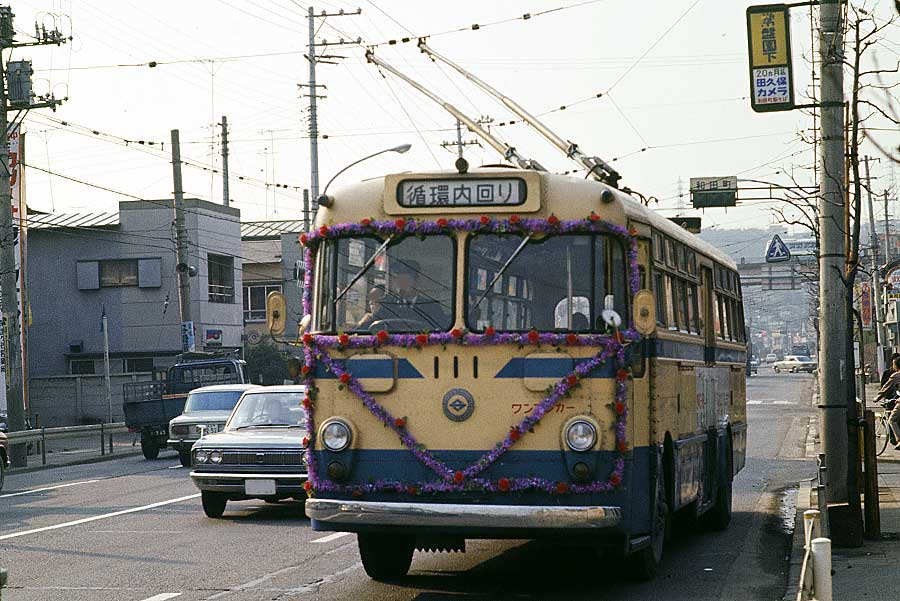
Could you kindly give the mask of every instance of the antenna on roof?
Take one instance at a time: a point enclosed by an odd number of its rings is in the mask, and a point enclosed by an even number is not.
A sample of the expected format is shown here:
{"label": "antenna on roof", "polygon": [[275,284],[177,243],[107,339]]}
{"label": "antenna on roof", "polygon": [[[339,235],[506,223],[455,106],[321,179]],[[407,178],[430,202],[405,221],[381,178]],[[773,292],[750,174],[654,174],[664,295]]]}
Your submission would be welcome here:
{"label": "antenna on roof", "polygon": [[418,46],[422,52],[428,54],[433,60],[437,59],[451,67],[481,88],[496,98],[535,129],[569,158],[575,160],[588,170],[589,174],[595,179],[617,188],[621,175],[607,163],[598,157],[590,157],[583,153],[575,143],[563,139],[514,101],[450,60],[436,52],[427,45],[424,38],[419,38]]}

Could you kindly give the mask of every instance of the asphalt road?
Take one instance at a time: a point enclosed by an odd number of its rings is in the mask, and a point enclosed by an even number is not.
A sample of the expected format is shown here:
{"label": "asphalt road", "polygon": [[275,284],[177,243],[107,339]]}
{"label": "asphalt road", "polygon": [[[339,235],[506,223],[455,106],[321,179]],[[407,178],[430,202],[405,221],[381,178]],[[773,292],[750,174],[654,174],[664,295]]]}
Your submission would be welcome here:
{"label": "asphalt road", "polygon": [[785,589],[790,525],[795,482],[813,475],[813,462],[803,458],[812,377],[805,374],[775,374],[765,368],[748,380],[749,440],[748,465],[735,481],[733,522],[727,532],[713,533],[678,529],[667,549],[659,579],[639,584],[624,579],[613,565],[583,550],[552,547],[525,541],[469,541],[466,554],[416,554],[409,577],[397,585],[371,582],[361,568],[353,535],[312,532],[295,501],[272,505],[254,501],[229,503],[224,521],[204,517],[197,492],[172,452],[151,463],[138,456],[101,463],[8,476],[0,501],[0,565],[10,571],[10,583],[2,597],[4,601],[186,601],[221,599],[226,601],[374,599],[388,601],[479,601],[499,599],[702,600],[780,599]]}

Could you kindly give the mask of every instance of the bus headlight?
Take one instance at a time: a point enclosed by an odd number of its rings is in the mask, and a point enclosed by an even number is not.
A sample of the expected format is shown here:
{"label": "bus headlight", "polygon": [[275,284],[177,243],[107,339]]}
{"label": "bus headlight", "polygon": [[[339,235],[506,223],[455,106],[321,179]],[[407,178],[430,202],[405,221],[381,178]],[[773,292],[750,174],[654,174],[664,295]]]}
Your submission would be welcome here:
{"label": "bus headlight", "polygon": [[327,449],[334,452],[338,452],[344,450],[349,446],[351,439],[351,433],[349,428],[344,422],[338,421],[332,421],[324,426],[322,433],[322,437],[323,443]]}
{"label": "bus headlight", "polygon": [[597,437],[595,428],[590,422],[582,420],[577,420],[568,425],[565,435],[565,439],[568,446],[572,451],[583,452],[589,450],[594,446]]}

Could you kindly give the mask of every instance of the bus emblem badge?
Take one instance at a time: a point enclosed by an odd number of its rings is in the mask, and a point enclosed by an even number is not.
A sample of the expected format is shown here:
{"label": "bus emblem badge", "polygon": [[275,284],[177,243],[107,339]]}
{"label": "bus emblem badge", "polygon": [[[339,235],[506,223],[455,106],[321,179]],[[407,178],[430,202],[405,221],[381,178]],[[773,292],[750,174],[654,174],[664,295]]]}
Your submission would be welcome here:
{"label": "bus emblem badge", "polygon": [[450,390],[444,395],[442,405],[444,414],[449,420],[459,422],[467,420],[472,414],[475,408],[475,402],[473,396],[466,389],[456,388]]}

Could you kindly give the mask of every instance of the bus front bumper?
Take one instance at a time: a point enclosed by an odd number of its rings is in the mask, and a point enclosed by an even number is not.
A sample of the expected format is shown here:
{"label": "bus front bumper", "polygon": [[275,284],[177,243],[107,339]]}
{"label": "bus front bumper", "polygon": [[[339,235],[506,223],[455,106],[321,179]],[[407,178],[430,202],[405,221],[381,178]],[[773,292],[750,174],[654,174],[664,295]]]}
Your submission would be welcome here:
{"label": "bus front bumper", "polygon": [[465,528],[469,529],[556,530],[578,530],[611,528],[617,526],[622,518],[622,508],[615,506],[539,506],[384,502],[351,501],[311,498],[306,501],[306,514],[311,519],[328,525],[330,529],[340,530],[337,526],[346,525],[351,531],[355,526],[370,527]]}

